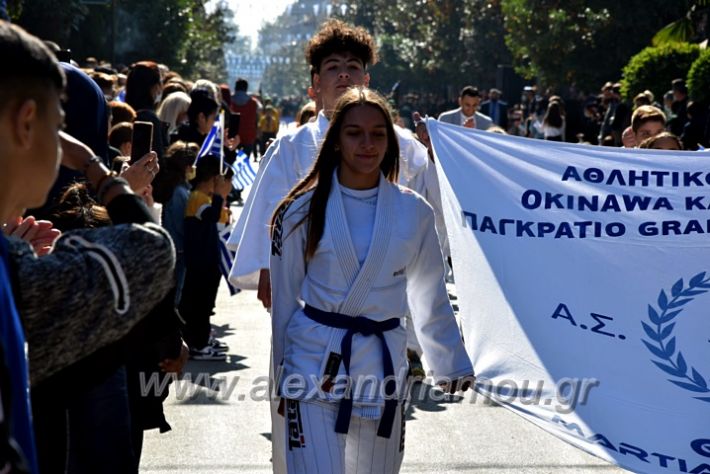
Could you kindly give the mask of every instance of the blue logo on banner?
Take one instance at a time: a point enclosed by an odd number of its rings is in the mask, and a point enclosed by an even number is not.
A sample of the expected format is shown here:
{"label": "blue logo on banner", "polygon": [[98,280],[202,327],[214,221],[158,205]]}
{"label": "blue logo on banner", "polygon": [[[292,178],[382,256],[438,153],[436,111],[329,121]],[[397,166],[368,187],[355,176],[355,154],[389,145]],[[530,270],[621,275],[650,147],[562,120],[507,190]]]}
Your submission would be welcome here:
{"label": "blue logo on banner", "polygon": [[[695,393],[710,393],[707,379],[694,367],[688,365],[680,349],[676,347],[676,339],[673,335],[677,316],[683,311],[683,307],[697,296],[706,293],[710,290],[710,277],[706,279],[706,272],[701,272],[690,279],[688,286],[685,287],[682,277],[671,287],[670,299],[664,290],[660,291],[657,302],[658,310],[651,305],[648,306],[649,324],[642,322],[643,327],[650,341],[642,339],[642,341],[653,355],[661,361],[651,360],[663,372],[675,378],[668,381],[679,387]],[[695,397],[706,402],[710,402],[710,396]]]}

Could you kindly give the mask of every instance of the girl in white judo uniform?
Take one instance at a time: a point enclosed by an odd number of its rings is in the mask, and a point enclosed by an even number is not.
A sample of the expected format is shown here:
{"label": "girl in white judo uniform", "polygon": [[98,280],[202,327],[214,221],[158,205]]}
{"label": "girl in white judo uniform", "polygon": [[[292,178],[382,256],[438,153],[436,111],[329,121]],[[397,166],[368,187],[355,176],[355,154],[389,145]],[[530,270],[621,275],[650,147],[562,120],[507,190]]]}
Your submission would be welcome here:
{"label": "girl in white judo uniform", "polygon": [[330,126],[312,171],[294,187],[277,209],[273,223],[271,252],[273,359],[278,368],[277,391],[284,402],[287,469],[289,473],[398,473],[404,449],[404,406],[407,372],[405,315],[410,308],[415,328],[436,381],[452,392],[458,386],[465,389],[472,379],[473,369],[464,349],[444,284],[444,266],[430,206],[416,193],[396,184],[398,169],[398,145],[386,102],[380,95],[363,88],[351,88],[338,100]]}

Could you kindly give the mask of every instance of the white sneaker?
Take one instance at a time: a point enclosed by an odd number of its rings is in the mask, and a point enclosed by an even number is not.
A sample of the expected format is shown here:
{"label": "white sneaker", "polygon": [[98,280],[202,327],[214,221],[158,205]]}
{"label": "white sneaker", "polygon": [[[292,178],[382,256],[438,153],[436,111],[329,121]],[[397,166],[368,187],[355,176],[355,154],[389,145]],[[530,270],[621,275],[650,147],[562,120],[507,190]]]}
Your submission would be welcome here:
{"label": "white sneaker", "polygon": [[200,349],[190,349],[190,358],[194,360],[213,361],[222,361],[226,360],[226,354],[215,351],[212,347],[208,345]]}

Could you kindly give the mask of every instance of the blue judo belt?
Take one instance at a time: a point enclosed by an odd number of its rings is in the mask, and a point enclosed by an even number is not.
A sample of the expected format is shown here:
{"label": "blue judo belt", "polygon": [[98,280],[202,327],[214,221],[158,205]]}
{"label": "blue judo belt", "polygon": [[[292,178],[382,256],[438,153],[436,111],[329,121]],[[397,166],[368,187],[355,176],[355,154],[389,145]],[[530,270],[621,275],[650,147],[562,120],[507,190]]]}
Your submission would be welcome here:
{"label": "blue judo belt", "polygon": [[[337,313],[328,312],[306,305],[303,311],[305,315],[315,322],[329,327],[348,330],[341,341],[341,354],[346,374],[350,381],[350,366],[352,347],[352,338],[357,332],[365,336],[376,336],[380,339],[382,350],[383,374],[385,381],[385,402],[383,414],[378,427],[377,435],[386,438],[390,437],[398,403],[394,395],[396,390],[396,382],[394,378],[394,368],[390,352],[383,333],[397,328],[400,324],[400,318],[393,318],[379,322],[360,316],[354,317]],[[349,388],[341,401],[334,430],[339,433],[348,433],[353,404]]]}

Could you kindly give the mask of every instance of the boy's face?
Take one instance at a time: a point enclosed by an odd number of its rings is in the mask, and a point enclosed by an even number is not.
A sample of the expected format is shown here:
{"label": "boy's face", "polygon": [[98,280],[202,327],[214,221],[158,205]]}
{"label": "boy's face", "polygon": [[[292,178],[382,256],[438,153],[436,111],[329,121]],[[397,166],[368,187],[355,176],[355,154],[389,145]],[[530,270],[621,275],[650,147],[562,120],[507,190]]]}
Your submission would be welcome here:
{"label": "boy's face", "polygon": [[[0,117],[0,153],[3,159],[3,175],[0,183],[8,191],[7,195],[11,201],[11,213],[19,215],[27,208],[38,207],[44,204],[48,192],[56,178],[62,154],[58,131],[63,127],[64,117],[58,91],[51,89],[46,92],[46,103],[42,104],[39,99],[27,99],[21,103],[17,102],[6,106]],[[14,216],[0,216],[3,219]]]}
{"label": "boy's face", "polygon": [[663,122],[655,120],[649,120],[641,125],[635,132],[636,143],[639,144],[648,138],[655,136],[659,134],[665,130],[665,126]]}
{"label": "boy's face", "polygon": [[356,86],[369,86],[369,75],[365,71],[364,64],[356,57],[347,51],[342,53],[334,53],[324,58],[320,66],[319,72],[314,74],[313,82],[315,91],[322,101],[325,113],[329,115],[333,110],[338,99],[349,87]]}

